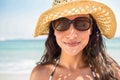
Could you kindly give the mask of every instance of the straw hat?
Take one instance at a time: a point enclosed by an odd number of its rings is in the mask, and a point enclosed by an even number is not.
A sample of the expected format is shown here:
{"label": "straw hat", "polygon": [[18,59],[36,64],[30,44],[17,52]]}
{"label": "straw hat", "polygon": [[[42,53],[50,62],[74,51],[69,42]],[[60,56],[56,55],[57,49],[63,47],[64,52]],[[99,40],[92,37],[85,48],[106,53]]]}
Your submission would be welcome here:
{"label": "straw hat", "polygon": [[109,7],[102,3],[98,2],[94,0],[54,0],[52,8],[49,9],[40,16],[37,24],[36,27],[34,34],[34,37],[36,37],[40,35],[44,35],[48,34],[49,30],[48,32],[49,23],[53,20],[57,19],[58,18],[72,15],[81,14],[91,14],[93,16],[97,23],[102,34],[108,38],[112,38],[115,34],[116,30],[116,21],[115,16],[111,9]]}

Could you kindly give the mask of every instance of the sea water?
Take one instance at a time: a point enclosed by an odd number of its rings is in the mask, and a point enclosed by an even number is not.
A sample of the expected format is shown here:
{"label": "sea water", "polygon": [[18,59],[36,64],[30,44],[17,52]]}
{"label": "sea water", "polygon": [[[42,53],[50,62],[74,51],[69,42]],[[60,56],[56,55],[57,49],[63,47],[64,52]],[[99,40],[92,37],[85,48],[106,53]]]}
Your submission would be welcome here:
{"label": "sea water", "polygon": [[7,40],[5,41],[0,41],[0,73],[30,73],[30,72],[35,65],[36,62],[39,61],[39,60],[43,54],[44,50],[44,46],[45,40]]}
{"label": "sea water", "polygon": [[[0,73],[30,73],[34,66],[35,66],[36,62],[38,62],[43,54],[45,47],[45,39],[42,39],[38,40],[10,40],[0,41]],[[120,38],[116,38],[109,40],[105,39],[106,47],[106,49],[110,56],[113,58],[120,64]]]}

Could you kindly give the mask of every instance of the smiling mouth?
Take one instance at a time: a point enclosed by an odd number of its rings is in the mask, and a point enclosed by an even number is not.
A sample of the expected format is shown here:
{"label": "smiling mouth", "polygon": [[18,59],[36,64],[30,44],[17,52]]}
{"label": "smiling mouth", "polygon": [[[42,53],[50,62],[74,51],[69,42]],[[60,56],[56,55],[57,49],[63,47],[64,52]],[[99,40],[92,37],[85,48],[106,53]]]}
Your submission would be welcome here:
{"label": "smiling mouth", "polygon": [[64,42],[64,44],[70,47],[74,47],[79,45],[81,43],[79,42]]}

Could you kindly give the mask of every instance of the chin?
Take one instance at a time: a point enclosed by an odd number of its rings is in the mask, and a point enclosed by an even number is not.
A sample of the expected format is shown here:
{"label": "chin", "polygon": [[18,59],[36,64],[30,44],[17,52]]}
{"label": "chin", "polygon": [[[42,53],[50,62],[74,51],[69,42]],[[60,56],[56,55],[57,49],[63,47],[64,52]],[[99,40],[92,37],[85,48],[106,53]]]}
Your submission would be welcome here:
{"label": "chin", "polygon": [[66,50],[65,52],[66,54],[71,56],[75,56],[81,53],[81,51],[73,50],[68,51]]}

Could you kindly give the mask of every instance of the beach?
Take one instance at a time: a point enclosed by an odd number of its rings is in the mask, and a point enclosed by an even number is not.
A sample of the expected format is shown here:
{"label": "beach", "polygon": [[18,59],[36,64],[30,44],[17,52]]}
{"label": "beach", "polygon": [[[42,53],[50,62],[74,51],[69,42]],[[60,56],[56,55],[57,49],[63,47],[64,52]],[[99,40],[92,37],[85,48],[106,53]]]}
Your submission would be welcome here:
{"label": "beach", "polygon": [[[10,40],[0,41],[0,80],[28,80],[30,79],[30,75],[33,68],[35,67],[37,61],[38,62],[42,56],[44,52],[45,46],[44,47],[45,41],[45,39],[41,39],[39,40]],[[114,38],[116,39],[107,40],[105,39],[107,53],[113,58],[115,59],[118,64],[120,64],[120,42],[119,44],[120,38]]]}
{"label": "beach", "polygon": [[30,78],[30,74],[26,73],[20,73],[14,74],[16,73],[12,74],[14,73],[0,73],[0,80],[29,80]]}
{"label": "beach", "polygon": [[44,50],[43,47],[44,49],[44,40],[6,40],[4,41],[0,41],[0,80],[29,80],[30,76],[31,73],[33,68],[36,66],[36,61],[37,63],[40,59],[40,57],[41,57]]}

